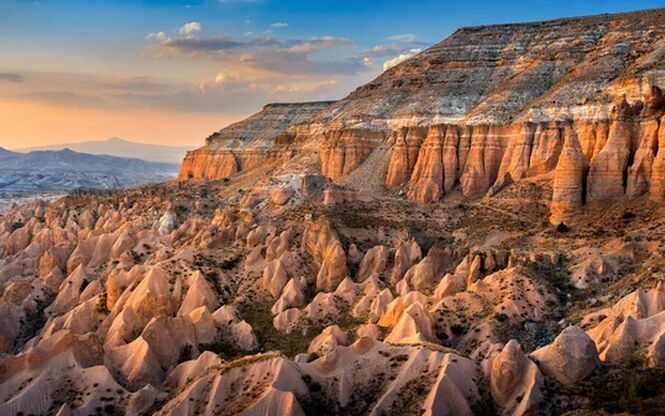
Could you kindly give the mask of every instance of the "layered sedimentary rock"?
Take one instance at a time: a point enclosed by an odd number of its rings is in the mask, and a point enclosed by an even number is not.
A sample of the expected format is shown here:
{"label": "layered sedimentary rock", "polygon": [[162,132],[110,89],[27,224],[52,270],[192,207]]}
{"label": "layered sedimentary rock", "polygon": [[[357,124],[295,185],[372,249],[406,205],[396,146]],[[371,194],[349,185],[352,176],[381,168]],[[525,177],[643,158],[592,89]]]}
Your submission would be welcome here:
{"label": "layered sedimentary rock", "polygon": [[377,145],[383,141],[384,137],[382,132],[373,131],[368,129],[343,129],[329,131],[324,137],[321,149],[321,168],[322,174],[331,179],[338,179],[348,174],[359,166],[368,156]]}
{"label": "layered sedimentary rock", "polygon": [[277,158],[296,138],[294,134],[284,132],[289,128],[296,128],[309,123],[314,115],[330,106],[333,102],[324,101],[307,103],[284,103],[268,104],[259,112],[239,122],[230,125],[208,137],[205,146],[187,153],[182,164],[178,180],[197,179],[221,179],[242,171],[256,166],[268,158]]}
{"label": "layered sedimentary rock", "polygon": [[665,198],[665,157],[659,150],[665,134],[661,121],[665,109],[662,91],[665,81],[661,68],[665,54],[665,9],[522,24],[462,28],[447,39],[387,71],[338,102],[301,104],[292,107],[268,106],[262,112],[209,137],[207,147],[188,153],[179,178],[223,178],[281,154],[284,144],[316,143],[320,150],[320,172],[334,181],[343,178],[361,165],[377,147],[390,148],[386,172],[380,171],[387,189],[403,188],[413,202],[436,202],[458,187],[467,196],[498,193],[506,184],[525,178],[548,174],[556,180],[552,219],[560,222],[587,202],[593,203],[649,193],[657,200]]}
{"label": "layered sedimentary rock", "polygon": [[565,217],[584,204],[586,191],[584,184],[586,176],[588,172],[588,162],[582,151],[579,141],[571,134],[566,136],[561,154],[556,165],[551,206],[551,216],[550,221],[553,223],[559,223],[566,219]]}

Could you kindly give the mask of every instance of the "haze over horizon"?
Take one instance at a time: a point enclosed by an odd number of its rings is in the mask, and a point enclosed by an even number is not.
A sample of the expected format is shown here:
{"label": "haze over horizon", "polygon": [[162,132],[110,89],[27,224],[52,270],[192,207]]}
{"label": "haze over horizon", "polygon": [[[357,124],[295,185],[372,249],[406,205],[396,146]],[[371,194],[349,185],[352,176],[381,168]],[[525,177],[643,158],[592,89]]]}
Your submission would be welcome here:
{"label": "haze over horizon", "polygon": [[0,1],[0,126],[0,146],[12,149],[121,137],[140,142],[177,146],[202,144],[205,136],[256,111],[268,102],[338,99],[380,74],[382,70],[448,37],[457,27],[493,23],[530,21],[582,15],[618,12],[663,6],[659,1],[607,2],[535,1],[526,6],[517,1],[485,2],[415,1],[406,12],[401,1],[327,1],[309,2],[257,0],[196,0],[89,2],[71,0],[54,2],[45,0],[32,2]]}

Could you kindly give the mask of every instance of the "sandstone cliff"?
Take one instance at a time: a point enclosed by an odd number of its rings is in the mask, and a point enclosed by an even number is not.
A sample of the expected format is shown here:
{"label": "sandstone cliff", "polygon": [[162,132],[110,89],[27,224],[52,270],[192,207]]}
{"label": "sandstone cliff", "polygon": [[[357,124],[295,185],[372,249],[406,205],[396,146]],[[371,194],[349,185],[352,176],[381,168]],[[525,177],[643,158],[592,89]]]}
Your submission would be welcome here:
{"label": "sandstone cliff", "polygon": [[185,157],[179,175],[179,180],[194,179],[219,179],[227,177],[244,170],[257,166],[267,158],[279,157],[285,149],[297,139],[295,132],[299,128],[304,128],[307,132],[311,127],[311,120],[314,115],[330,106],[333,102],[324,101],[307,103],[284,103],[268,104],[259,112],[241,121],[228,126],[208,137],[204,147],[188,152]]}
{"label": "sandstone cliff", "polygon": [[341,180],[359,167],[376,148],[387,147],[387,171],[382,173],[386,189],[403,188],[413,202],[435,202],[457,188],[466,196],[494,194],[513,181],[545,175],[556,181],[552,220],[560,221],[584,204],[649,193],[656,199],[664,198],[664,154],[658,152],[665,129],[660,127],[665,108],[661,87],[665,86],[665,8],[648,11],[528,23],[464,28],[420,54],[392,68],[338,102],[295,105],[285,112],[281,106],[267,106],[263,112],[213,135],[203,149],[188,153],[179,178],[221,178],[257,165],[268,156],[291,154],[268,149],[284,149],[284,144],[315,143],[320,149],[320,172],[332,180]]}

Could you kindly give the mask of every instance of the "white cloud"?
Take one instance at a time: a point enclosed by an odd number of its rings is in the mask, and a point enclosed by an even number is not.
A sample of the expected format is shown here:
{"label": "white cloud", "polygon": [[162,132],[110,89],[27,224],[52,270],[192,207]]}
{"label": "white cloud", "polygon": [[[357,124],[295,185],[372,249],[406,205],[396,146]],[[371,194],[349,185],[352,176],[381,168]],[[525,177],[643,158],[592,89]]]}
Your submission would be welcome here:
{"label": "white cloud", "polygon": [[146,36],[146,39],[155,39],[160,41],[164,41],[168,39],[168,36],[162,31],[158,32],[155,32],[151,33]]}
{"label": "white cloud", "polygon": [[179,29],[179,33],[183,35],[192,35],[192,34],[200,31],[202,27],[201,23],[199,22],[190,22],[185,24]]}
{"label": "white cloud", "polygon": [[282,22],[276,22],[271,25],[272,28],[280,29],[282,28],[286,28],[289,26],[288,23]]}
{"label": "white cloud", "polygon": [[408,53],[403,53],[392,59],[385,61],[383,65],[383,69],[384,71],[412,57],[421,52],[421,48],[411,49]]}
{"label": "white cloud", "polygon": [[416,36],[413,34],[397,34],[399,35],[394,35],[387,38],[389,40],[395,41],[398,42],[413,42],[416,40]]}

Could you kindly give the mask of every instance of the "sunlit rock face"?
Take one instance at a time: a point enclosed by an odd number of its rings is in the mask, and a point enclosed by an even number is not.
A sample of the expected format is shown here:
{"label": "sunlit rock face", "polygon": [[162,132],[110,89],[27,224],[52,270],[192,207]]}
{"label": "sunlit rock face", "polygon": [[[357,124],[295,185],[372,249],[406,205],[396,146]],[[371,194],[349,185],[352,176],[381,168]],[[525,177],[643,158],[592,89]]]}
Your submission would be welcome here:
{"label": "sunlit rock face", "polygon": [[551,220],[558,223],[576,214],[583,205],[647,194],[658,200],[664,196],[659,142],[664,135],[661,121],[665,108],[662,91],[665,81],[661,70],[663,42],[656,40],[665,35],[665,11],[654,11],[559,20],[524,24],[487,26],[459,29],[451,37],[389,70],[338,102],[266,106],[263,111],[210,137],[207,146],[186,155],[179,178],[221,179],[271,160],[291,157],[307,143],[315,143],[320,152],[320,172],[331,180],[343,180],[380,149],[387,149],[388,167],[380,170],[386,189],[403,189],[410,200],[421,203],[436,202],[458,189],[466,196],[492,195],[514,181],[550,174],[555,182]]}
{"label": "sunlit rock face", "polygon": [[288,129],[302,128],[309,132],[312,117],[319,112],[329,107],[333,102],[292,103],[291,104],[281,103],[266,105],[261,111],[246,119],[226,127],[208,137],[205,146],[187,153],[182,164],[178,180],[197,179],[223,179],[242,171],[253,168],[265,161],[280,157],[288,153],[287,147],[299,138]]}
{"label": "sunlit rock face", "polygon": [[648,399],[665,393],[665,329],[664,160],[663,95],[660,87],[662,9],[653,12],[458,30],[451,38],[392,69],[339,102],[265,106],[263,111],[208,138],[206,146],[187,155],[179,181],[111,192],[81,191],[49,203],[37,202],[15,207],[0,215],[0,414],[318,415],[382,415],[564,414],[578,410],[657,414],[652,400],[611,401],[625,387],[649,380]]}

